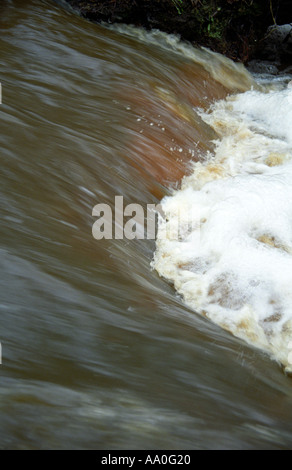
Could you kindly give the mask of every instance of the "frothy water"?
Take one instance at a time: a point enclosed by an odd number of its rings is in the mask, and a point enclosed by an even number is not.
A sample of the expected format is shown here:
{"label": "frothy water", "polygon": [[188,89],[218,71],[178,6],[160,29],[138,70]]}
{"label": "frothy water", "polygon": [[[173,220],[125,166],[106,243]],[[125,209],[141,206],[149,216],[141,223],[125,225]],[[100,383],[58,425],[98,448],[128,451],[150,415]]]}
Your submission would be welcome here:
{"label": "frothy water", "polygon": [[[218,210],[242,223],[238,238],[254,244],[257,255],[271,253],[280,264],[289,258],[288,228],[270,217],[248,238],[242,216],[227,195],[235,192],[240,205],[249,204],[254,211],[255,201],[241,183],[241,199],[237,196],[240,179],[255,187],[255,194],[267,191],[266,201],[271,200],[271,188],[263,184],[266,177],[282,188],[274,200],[282,199],[280,212],[267,202],[262,210],[282,214],[287,205],[289,172],[280,173],[290,162],[289,132],[281,125],[282,134],[278,139],[270,123],[254,114],[261,106],[249,107],[248,100],[276,97],[278,108],[280,96],[288,96],[287,81],[269,83],[266,76],[257,83],[245,69],[221,56],[183,44],[176,37],[120,26],[118,31],[90,23],[49,0],[5,0],[0,3],[0,47],[2,102],[0,109],[1,132],[0,339],[3,360],[0,366],[0,449],[30,449],[218,449],[291,448],[292,381],[266,356],[187,307],[175,290],[150,267],[155,249],[155,240],[95,240],[92,235],[94,205],[104,203],[113,208],[116,196],[123,196],[125,204],[157,204],[178,185],[185,174],[181,192],[164,201],[165,208],[179,201],[187,221],[192,207],[207,214],[201,226],[215,225],[201,234],[205,252],[198,253],[196,244],[189,243],[190,251],[183,250],[187,242],[169,246],[164,263],[174,279],[190,277],[188,306],[194,298],[194,275],[202,287],[208,273],[227,273],[236,287],[238,295],[221,296],[222,289],[213,282],[213,310],[218,306],[228,319],[242,311],[242,290],[254,301],[269,280],[268,269],[258,268],[259,286],[249,285],[249,272],[244,276],[244,257],[229,233],[235,224],[228,219],[224,225],[210,215],[218,202]],[[283,317],[275,323],[285,322],[283,293],[276,297],[271,290]],[[225,244],[226,269],[218,264]],[[171,215],[169,227],[175,232],[175,219]],[[241,93],[224,101],[228,93]],[[187,239],[181,223],[181,240]],[[193,269],[185,269],[191,258]],[[194,240],[201,231],[193,230]],[[237,270],[236,254],[241,265]],[[273,221],[275,230],[268,229]]]}
{"label": "frothy water", "polygon": [[[176,289],[190,307],[247,342],[266,351],[284,366],[287,372],[292,372],[292,148],[292,88],[283,84],[275,89],[267,91],[248,91],[215,103],[208,112],[200,112],[201,118],[219,134],[214,154],[208,154],[203,162],[194,163],[193,173],[183,180],[181,189],[171,196],[164,199],[162,205],[165,215],[161,220],[153,265],[160,275],[173,282]],[[174,236],[174,227],[178,229],[179,237]]]}

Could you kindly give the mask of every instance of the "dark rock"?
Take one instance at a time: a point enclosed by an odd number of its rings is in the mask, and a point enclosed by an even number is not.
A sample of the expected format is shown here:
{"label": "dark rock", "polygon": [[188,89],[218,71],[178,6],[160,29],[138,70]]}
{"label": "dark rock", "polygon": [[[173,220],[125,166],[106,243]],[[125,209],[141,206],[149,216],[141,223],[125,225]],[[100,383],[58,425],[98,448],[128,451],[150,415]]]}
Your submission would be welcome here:
{"label": "dark rock", "polygon": [[292,63],[292,25],[288,24],[284,25],[273,25],[268,28],[266,36],[260,45],[259,49],[257,53],[258,58],[265,60],[272,61],[277,61],[283,63]]}

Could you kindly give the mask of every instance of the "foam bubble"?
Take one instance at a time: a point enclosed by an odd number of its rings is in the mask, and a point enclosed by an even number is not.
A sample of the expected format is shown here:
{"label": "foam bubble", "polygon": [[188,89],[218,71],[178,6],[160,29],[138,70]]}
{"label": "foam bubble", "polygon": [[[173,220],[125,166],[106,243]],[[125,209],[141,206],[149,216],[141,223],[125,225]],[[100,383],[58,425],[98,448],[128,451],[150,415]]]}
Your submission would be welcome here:
{"label": "foam bubble", "polygon": [[153,265],[160,275],[173,282],[176,289],[190,307],[247,342],[266,351],[286,368],[287,373],[292,371],[291,355],[292,333],[292,103],[292,88],[288,87],[283,90],[275,90],[268,93],[257,91],[249,91],[218,102],[207,113],[201,112],[201,116],[219,135],[214,155],[207,155],[205,161],[195,163],[192,174],[183,180],[181,189],[162,201],[162,207],[166,217],[160,221]]}

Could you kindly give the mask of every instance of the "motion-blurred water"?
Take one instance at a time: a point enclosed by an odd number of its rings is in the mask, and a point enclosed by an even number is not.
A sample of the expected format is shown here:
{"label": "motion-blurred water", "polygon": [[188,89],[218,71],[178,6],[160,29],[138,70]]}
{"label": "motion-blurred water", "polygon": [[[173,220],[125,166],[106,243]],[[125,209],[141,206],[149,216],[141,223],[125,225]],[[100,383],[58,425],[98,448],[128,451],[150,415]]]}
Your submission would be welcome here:
{"label": "motion-blurred water", "polygon": [[125,203],[156,204],[176,187],[183,175],[191,172],[191,163],[213,149],[216,134],[195,112],[195,107],[206,108],[215,100],[234,92],[247,90],[253,83],[248,74],[228,61],[206,51],[193,52],[189,46],[181,47],[175,38],[128,28],[112,30],[86,21],[52,1],[4,0],[0,6],[0,54],[2,93],[0,112],[1,134],[1,286],[0,339],[2,347],[2,363],[0,367],[0,448],[6,449],[286,449],[292,445],[292,381],[263,353],[247,345],[186,307],[173,289],[150,266],[155,248],[155,240],[95,240],[92,235],[92,208],[99,203],[114,204],[115,195],[123,195]]}

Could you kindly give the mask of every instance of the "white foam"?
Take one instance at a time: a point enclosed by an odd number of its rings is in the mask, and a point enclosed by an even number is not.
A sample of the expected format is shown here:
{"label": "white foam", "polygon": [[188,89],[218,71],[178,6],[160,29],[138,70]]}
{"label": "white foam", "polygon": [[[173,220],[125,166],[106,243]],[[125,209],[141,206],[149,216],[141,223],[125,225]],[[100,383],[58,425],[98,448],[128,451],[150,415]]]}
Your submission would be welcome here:
{"label": "white foam", "polygon": [[267,352],[284,366],[287,371],[292,371],[292,168],[292,89],[288,87],[282,90],[268,92],[249,91],[216,103],[208,113],[200,113],[202,118],[215,129],[220,137],[214,155],[208,155],[205,161],[196,163],[192,174],[183,180],[181,190],[162,200],[162,207],[166,217],[160,221],[153,265],[160,275],[173,282],[175,287],[188,305],[239,337]]}

